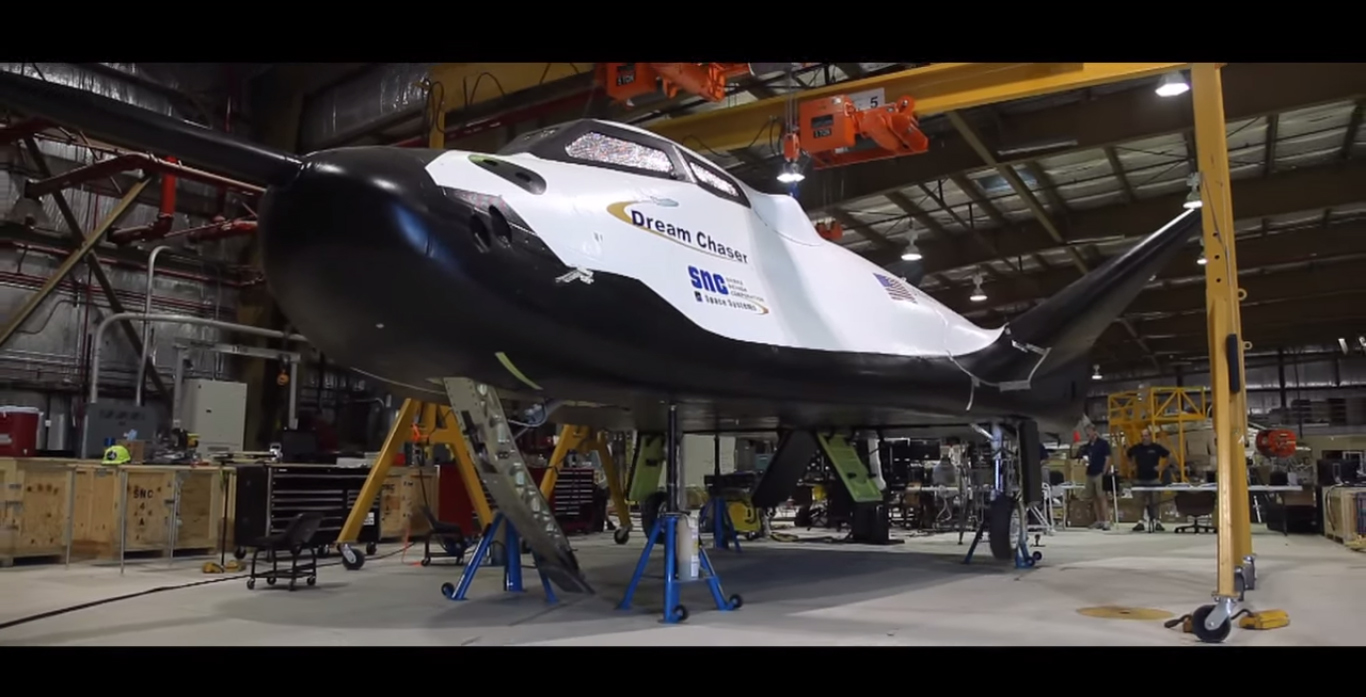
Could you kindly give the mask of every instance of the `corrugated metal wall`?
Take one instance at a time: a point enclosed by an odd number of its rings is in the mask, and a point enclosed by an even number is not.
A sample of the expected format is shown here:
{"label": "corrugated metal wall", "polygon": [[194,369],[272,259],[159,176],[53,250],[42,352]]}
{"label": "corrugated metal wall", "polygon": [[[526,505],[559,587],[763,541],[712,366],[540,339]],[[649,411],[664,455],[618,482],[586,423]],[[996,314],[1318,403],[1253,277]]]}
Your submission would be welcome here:
{"label": "corrugated metal wall", "polygon": [[[108,304],[97,286],[78,296],[69,281],[43,303],[0,353],[0,404],[44,408],[54,423],[49,432],[49,447],[60,448],[67,440],[62,424],[71,412],[71,399],[80,385],[84,336],[109,314]],[[0,69],[73,86],[165,114],[176,114],[168,98],[152,89],[124,82],[112,76],[65,64],[0,63]],[[153,291],[153,311],[235,320],[236,290],[221,286],[209,275],[197,280],[158,274]],[[61,262],[55,257],[22,247],[0,251],[0,313],[9,316],[29,298]],[[105,335],[101,358],[101,384],[132,385],[135,380],[137,359],[120,330],[113,326]],[[0,149],[0,215],[7,215],[18,199],[23,179],[39,176],[21,161],[18,144]],[[216,330],[187,326],[158,325],[153,328],[158,370],[170,381],[176,339],[223,340]],[[117,204],[116,198],[68,188],[64,194],[78,222],[88,230],[98,224]],[[129,310],[142,311],[146,271],[105,264],[106,272]],[[41,141],[39,147],[57,173],[94,162],[91,151],[78,145]],[[232,377],[220,356],[199,351],[193,352],[191,377]],[[201,245],[200,257],[231,259],[248,240],[226,240]],[[136,204],[120,223],[124,227],[148,224],[157,219],[157,206]],[[55,234],[66,234],[66,226],[51,197],[44,197],[45,229]],[[218,195],[214,188],[181,180],[178,192],[209,198]],[[204,224],[205,219],[177,214],[176,228]],[[109,64],[116,69],[152,79],[135,65]],[[71,280],[89,283],[88,270],[82,265],[72,273]]]}

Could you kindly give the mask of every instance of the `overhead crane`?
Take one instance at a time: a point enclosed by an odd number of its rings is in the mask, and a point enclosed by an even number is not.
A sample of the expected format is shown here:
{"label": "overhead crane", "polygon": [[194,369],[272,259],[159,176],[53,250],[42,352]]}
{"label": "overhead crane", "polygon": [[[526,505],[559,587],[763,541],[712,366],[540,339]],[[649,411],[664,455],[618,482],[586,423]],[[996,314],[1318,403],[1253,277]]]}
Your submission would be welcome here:
{"label": "overhead crane", "polygon": [[[1221,641],[1227,636],[1243,592],[1256,587],[1255,562],[1252,551],[1246,474],[1243,468],[1247,420],[1243,357],[1248,346],[1242,341],[1240,305],[1246,294],[1239,288],[1229,178],[1227,135],[1219,63],[943,63],[807,90],[800,97],[806,103],[880,90],[883,95],[908,95],[913,119],[994,104],[1190,69],[1204,234],[1208,335],[1212,382],[1211,398],[1217,451],[1218,543],[1217,580],[1213,604],[1203,605],[1193,615],[1194,632],[1204,641]],[[644,127],[677,142],[694,141],[717,153],[747,148],[774,123],[783,124],[792,100],[778,97],[648,124]],[[462,85],[461,98],[466,106],[546,83],[553,76],[582,75],[586,69],[573,64],[457,64],[432,70],[433,83]],[[392,432],[370,477],[377,480],[363,491],[355,511],[366,510],[400,442]],[[457,106],[448,92],[428,121],[428,147],[444,148],[446,111]],[[406,433],[418,406],[405,404],[393,433]],[[497,91],[480,92],[477,82],[479,75],[497,75]],[[822,230],[823,236],[837,237],[838,230]],[[339,541],[348,540],[345,530]]]}

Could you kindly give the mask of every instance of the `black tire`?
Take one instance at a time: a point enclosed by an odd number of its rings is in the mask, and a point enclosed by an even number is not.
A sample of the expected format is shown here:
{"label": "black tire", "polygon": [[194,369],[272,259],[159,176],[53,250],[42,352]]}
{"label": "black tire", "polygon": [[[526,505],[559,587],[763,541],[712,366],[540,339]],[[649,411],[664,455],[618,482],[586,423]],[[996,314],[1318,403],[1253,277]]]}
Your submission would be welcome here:
{"label": "black tire", "polygon": [[346,570],[358,570],[364,566],[365,556],[361,551],[352,548],[348,548],[342,551],[342,564]]}
{"label": "black tire", "polygon": [[1037,562],[1042,560],[1043,556],[1042,552],[1038,551],[1034,551],[1032,554],[1033,561]]}
{"label": "black tire", "polygon": [[685,622],[689,617],[689,613],[686,607],[682,605],[678,605],[673,610],[674,622]]}
{"label": "black tire", "polygon": [[1231,622],[1227,617],[1220,626],[1213,630],[1206,629],[1205,621],[1216,606],[1211,604],[1199,607],[1192,614],[1191,620],[1193,632],[1199,640],[1205,643],[1222,643],[1229,635],[1231,631]]}
{"label": "black tire", "polygon": [[367,544],[365,550],[366,554],[371,555],[375,555],[377,551],[377,544],[373,542]]}
{"label": "black tire", "polygon": [[243,560],[247,554],[247,550],[241,547],[237,547],[233,552],[233,557],[238,560]]}
{"label": "black tire", "polygon": [[[640,505],[642,526],[647,536],[667,506],[667,492],[660,491],[650,495]],[[665,534],[662,528],[656,538],[656,543],[662,543],[665,539]]]}
{"label": "black tire", "polygon": [[627,528],[618,528],[613,535],[614,542],[619,545],[624,545],[629,542],[630,532]]}
{"label": "black tire", "polygon": [[441,585],[440,590],[442,596],[448,599],[453,599],[457,588],[452,583],[446,582]]}
{"label": "black tire", "polygon": [[273,577],[267,577],[266,582],[268,586],[273,586],[277,584],[277,579]]}
{"label": "black tire", "polygon": [[988,510],[988,542],[993,557],[998,560],[1007,561],[1013,559],[1015,550],[1018,542],[1017,535],[1012,534],[1012,521],[1018,519],[1018,508],[1013,497],[1002,495],[992,501]]}
{"label": "black tire", "polygon": [[731,610],[736,610],[740,609],[743,605],[743,598],[739,594],[735,594],[730,597],[729,601],[731,605]]}
{"label": "black tire", "polygon": [[432,561],[430,557],[425,557],[420,561],[420,565],[424,567],[430,566],[431,562]]}
{"label": "black tire", "polygon": [[249,590],[253,590],[256,585],[255,579],[248,579],[246,585]]}
{"label": "black tire", "polygon": [[309,576],[306,580],[306,584],[311,587],[316,585],[317,581],[317,576]]}

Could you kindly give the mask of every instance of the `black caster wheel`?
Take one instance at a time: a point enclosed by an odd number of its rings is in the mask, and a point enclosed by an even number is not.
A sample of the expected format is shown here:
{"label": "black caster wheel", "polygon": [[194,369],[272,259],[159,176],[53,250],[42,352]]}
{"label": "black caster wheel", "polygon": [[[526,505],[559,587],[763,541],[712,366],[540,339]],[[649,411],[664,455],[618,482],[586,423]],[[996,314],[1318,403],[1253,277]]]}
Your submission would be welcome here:
{"label": "black caster wheel", "polygon": [[1191,619],[1193,632],[1200,641],[1206,643],[1222,643],[1229,635],[1231,631],[1231,622],[1227,618],[1216,628],[1211,630],[1206,627],[1205,622],[1211,612],[1215,609],[1215,605],[1204,605],[1193,611]]}
{"label": "black caster wheel", "polygon": [[365,556],[361,551],[348,547],[341,550],[342,564],[346,570],[358,570],[363,567],[365,560]]}
{"label": "black caster wheel", "polygon": [[448,599],[453,599],[456,591],[456,588],[454,584],[448,582],[441,585],[440,589],[442,596]]}
{"label": "black caster wheel", "polygon": [[432,560],[428,557],[425,557],[420,561],[420,565],[424,567],[430,566]]}
{"label": "black caster wheel", "polygon": [[614,542],[619,545],[625,545],[629,541],[630,535],[630,530],[623,528],[619,528],[614,532],[613,537]]}
{"label": "black caster wheel", "polygon": [[1042,560],[1043,556],[1042,552],[1038,551],[1034,551],[1032,554],[1032,561],[1037,562]]}
{"label": "black caster wheel", "polygon": [[277,581],[277,579],[272,577],[267,577],[266,582],[268,586],[272,586],[276,585]]}
{"label": "black caster wheel", "polygon": [[255,579],[248,579],[246,585],[249,590],[253,590],[256,585]]}
{"label": "black caster wheel", "polygon": [[675,607],[673,611],[674,621],[677,622],[685,622],[689,617],[689,613],[686,607],[681,605]]}
{"label": "black caster wheel", "polygon": [[729,598],[729,602],[732,610],[736,610],[740,609],[743,605],[743,598],[738,594],[734,594]]}
{"label": "black caster wheel", "polygon": [[247,554],[246,549],[239,547],[234,550],[233,553],[234,558],[240,561],[240,560],[244,559]]}
{"label": "black caster wheel", "polygon": [[311,576],[306,578],[306,584],[311,587],[316,586],[317,582],[317,576]]}
{"label": "black caster wheel", "polygon": [[367,543],[365,550],[366,554],[371,555],[375,555],[377,551],[377,544],[372,542],[373,543]]}

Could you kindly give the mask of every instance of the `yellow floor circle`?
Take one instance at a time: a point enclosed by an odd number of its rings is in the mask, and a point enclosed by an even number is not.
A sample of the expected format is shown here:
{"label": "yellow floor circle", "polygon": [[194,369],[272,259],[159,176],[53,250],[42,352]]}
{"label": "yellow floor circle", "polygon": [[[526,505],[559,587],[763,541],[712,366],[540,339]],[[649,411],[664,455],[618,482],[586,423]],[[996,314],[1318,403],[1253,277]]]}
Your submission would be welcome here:
{"label": "yellow floor circle", "polygon": [[1174,613],[1156,609],[1114,606],[1101,606],[1078,609],[1079,614],[1090,617],[1105,619],[1140,620],[1164,620],[1172,617]]}

